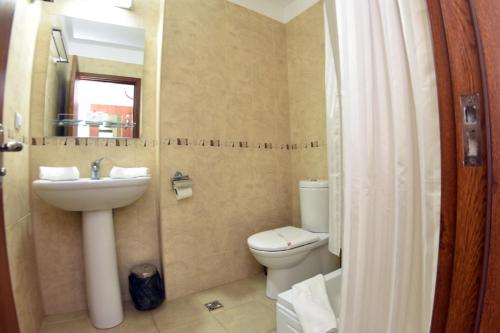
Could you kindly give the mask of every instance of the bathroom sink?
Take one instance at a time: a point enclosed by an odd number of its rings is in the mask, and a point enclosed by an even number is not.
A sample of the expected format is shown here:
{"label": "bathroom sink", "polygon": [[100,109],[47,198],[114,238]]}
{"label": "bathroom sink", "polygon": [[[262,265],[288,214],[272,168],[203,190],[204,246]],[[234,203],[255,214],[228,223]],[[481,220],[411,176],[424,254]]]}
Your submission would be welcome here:
{"label": "bathroom sink", "polygon": [[43,200],[58,208],[69,211],[82,211],[83,243],[84,251],[86,287],[88,308],[92,323],[97,329],[107,329],[119,325],[123,320],[123,315],[114,232],[112,209],[126,206],[137,200],[146,190],[152,177],[139,177],[141,178],[121,179],[102,178],[98,180],[86,178],[73,181],[55,181],[37,180],[33,182],[33,189]]}
{"label": "bathroom sink", "polygon": [[98,180],[92,180],[88,177],[73,181],[57,181],[37,180],[33,182],[33,187],[37,194],[45,201],[58,208],[68,211],[90,211],[105,210],[123,207],[129,205],[135,201],[145,192],[152,177],[139,177],[141,178],[121,179],[102,178]]}

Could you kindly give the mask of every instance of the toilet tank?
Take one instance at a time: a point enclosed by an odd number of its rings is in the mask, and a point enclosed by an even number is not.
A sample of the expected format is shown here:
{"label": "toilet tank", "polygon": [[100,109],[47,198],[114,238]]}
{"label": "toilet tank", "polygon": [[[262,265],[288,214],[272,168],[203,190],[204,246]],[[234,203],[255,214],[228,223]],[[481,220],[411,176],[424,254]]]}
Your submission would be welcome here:
{"label": "toilet tank", "polygon": [[317,180],[313,179],[311,180],[303,180],[299,182],[300,207],[301,217],[301,224],[302,228],[311,232],[329,232],[329,197],[328,180]]}

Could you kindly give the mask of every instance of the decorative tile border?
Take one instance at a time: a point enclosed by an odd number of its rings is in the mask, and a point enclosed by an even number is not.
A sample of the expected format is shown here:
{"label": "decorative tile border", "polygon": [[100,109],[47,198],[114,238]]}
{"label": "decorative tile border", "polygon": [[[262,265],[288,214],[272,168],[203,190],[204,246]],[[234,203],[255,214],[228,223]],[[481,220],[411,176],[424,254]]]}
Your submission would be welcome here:
{"label": "decorative tile border", "polygon": [[275,150],[295,150],[325,147],[327,143],[316,140],[299,144],[265,142],[253,143],[246,141],[226,141],[218,139],[201,139],[179,138],[165,138],[161,141],[161,145],[174,146],[195,146],[210,147],[233,148],[250,148],[268,150],[274,149]]}
{"label": "decorative tile border", "polygon": [[34,146],[66,146],[70,147],[74,146],[105,147],[153,147],[158,144],[157,140],[136,139],[114,138],[84,138],[62,137],[31,137],[31,144]]}
{"label": "decorative tile border", "polygon": [[225,148],[236,148],[266,150],[291,150],[291,151],[324,147],[327,143],[316,140],[300,143],[283,143],[261,142],[254,143],[246,141],[228,141],[217,139],[202,139],[180,138],[164,138],[159,141],[155,140],[139,139],[93,138],[54,137],[34,137],[30,140],[32,146],[88,146],[111,147],[130,147],[128,146],[149,148],[159,146],[191,146],[202,147]]}

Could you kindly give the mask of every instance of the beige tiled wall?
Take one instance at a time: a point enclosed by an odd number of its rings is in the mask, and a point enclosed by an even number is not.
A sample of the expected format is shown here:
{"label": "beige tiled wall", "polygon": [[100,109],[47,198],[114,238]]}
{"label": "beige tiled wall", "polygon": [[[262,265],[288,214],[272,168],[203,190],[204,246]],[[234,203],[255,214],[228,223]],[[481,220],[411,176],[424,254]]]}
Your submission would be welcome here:
{"label": "beige tiled wall", "polygon": [[[325,122],[324,49],[323,5],[321,1],[303,13],[286,24],[287,42],[288,76],[290,124],[291,142],[297,144],[298,149],[292,150],[291,156],[292,176],[292,198],[293,224],[298,226],[300,222],[298,184],[301,179],[315,178],[322,179],[327,179],[326,123]],[[319,146],[311,148],[311,143]],[[304,147],[305,143],[309,143],[308,148]]]}
{"label": "beige tiled wall", "polygon": [[[162,139],[160,162],[161,168],[161,199],[162,255],[169,299],[249,276],[261,269],[248,250],[245,239],[253,233],[290,223],[290,154],[288,150],[279,149],[279,145],[289,141],[288,97],[285,25],[223,0],[189,0],[185,1],[167,0],[165,11],[161,95],[161,125],[160,132]],[[194,181],[193,198],[177,202],[168,181],[177,169],[190,175]],[[232,148],[233,141],[244,141],[254,148],[259,143],[273,143],[273,149],[245,148]],[[190,146],[167,145],[164,141],[177,137],[189,139]],[[219,139],[222,147],[208,147],[201,142],[211,139]]]}
{"label": "beige tiled wall", "polygon": [[[32,146],[31,167],[31,180],[38,179],[38,166],[78,166],[82,177],[90,177],[90,163],[97,158],[105,157],[102,163],[102,174],[106,176],[113,165],[126,167],[139,166],[148,166],[152,172],[154,181],[144,196],[131,206],[114,211],[114,218],[122,296],[129,299],[127,276],[131,267],[137,263],[150,262],[159,266],[160,260],[158,229],[158,204],[156,190],[158,179],[156,168],[156,151],[155,140],[157,136],[156,127],[157,101],[157,35],[160,16],[160,0],[136,0],[132,11],[110,7],[92,7],[87,1],[77,0],[59,0],[54,3],[42,3],[42,12],[36,46],[37,60],[34,65],[33,78],[31,137],[35,138],[37,144]],[[50,32],[53,23],[60,14],[119,24],[145,28],[145,61],[143,66],[141,140],[120,140],[118,146],[115,140],[81,139],[77,147],[74,139],[56,138],[42,138],[46,135],[43,131],[44,97]],[[56,314],[80,310],[86,308],[81,222],[81,214],[61,211],[43,202],[33,193],[32,202],[37,261],[39,266],[39,274],[45,314]],[[80,70],[95,69],[95,64],[82,58]],[[105,73],[116,74],[112,63],[106,61]],[[137,74],[137,65],[133,70]]]}
{"label": "beige tiled wall", "polygon": [[[43,312],[38,281],[34,247],[32,218],[30,207],[29,162],[30,151],[27,143],[22,152],[4,154],[4,162],[8,175],[3,178],[4,203],[3,201],[6,232],[7,246],[12,284],[20,329],[24,333],[35,333],[39,331],[43,316]],[[29,131],[28,127],[29,121],[30,91],[31,73],[34,57],[34,51],[33,47],[40,13],[40,5],[27,0],[19,0],[16,4],[15,16],[12,29],[6,78],[4,109],[4,125],[7,131],[8,139],[28,142]],[[24,117],[24,126],[18,130],[14,129],[14,112],[18,112]]]}

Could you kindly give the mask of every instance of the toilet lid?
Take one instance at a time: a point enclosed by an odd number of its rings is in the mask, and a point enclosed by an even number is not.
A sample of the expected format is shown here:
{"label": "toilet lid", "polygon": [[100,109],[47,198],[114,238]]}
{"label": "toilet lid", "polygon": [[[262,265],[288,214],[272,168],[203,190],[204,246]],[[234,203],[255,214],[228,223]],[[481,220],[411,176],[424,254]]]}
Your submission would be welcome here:
{"label": "toilet lid", "polygon": [[308,231],[294,227],[288,226],[258,233],[253,235],[248,238],[248,244],[252,249],[271,252],[278,251],[282,251],[291,249],[319,241],[321,239],[317,235]]}

